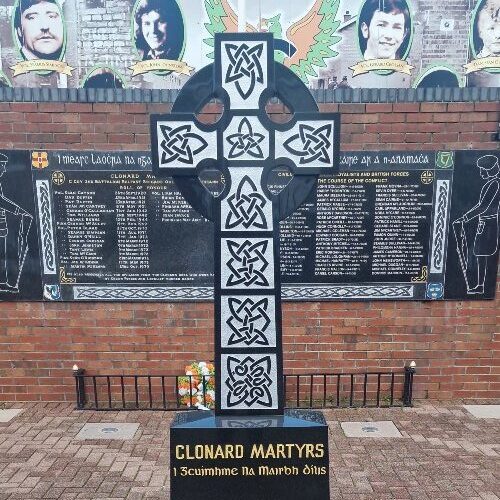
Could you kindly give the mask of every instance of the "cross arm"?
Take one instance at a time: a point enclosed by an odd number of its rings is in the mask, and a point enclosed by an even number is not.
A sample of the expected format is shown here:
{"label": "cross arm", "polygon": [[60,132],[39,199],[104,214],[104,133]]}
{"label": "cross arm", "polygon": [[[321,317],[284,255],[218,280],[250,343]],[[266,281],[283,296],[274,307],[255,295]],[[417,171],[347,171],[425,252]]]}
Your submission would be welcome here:
{"label": "cross arm", "polygon": [[218,146],[216,125],[204,125],[197,121],[194,114],[184,113],[174,113],[166,115],[152,115],[150,123],[151,130],[153,171],[156,176],[196,176],[199,171],[216,163]]}

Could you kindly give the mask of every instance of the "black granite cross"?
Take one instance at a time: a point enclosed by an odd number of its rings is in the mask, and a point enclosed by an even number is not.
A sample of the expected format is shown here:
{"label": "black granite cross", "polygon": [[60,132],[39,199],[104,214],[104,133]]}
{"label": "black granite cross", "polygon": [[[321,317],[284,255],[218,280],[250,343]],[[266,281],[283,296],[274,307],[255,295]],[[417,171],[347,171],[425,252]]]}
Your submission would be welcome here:
{"label": "black granite cross", "polygon": [[[271,34],[216,34],[215,39],[215,62],[195,74],[181,91],[169,115],[152,115],[151,122],[153,169],[156,176],[172,176],[184,197],[196,210],[215,224],[214,255],[216,406],[216,415],[242,415],[283,414],[283,387],[279,250],[279,221],[294,212],[314,187],[317,175],[338,172],[340,123],[338,113],[320,113],[310,92],[296,75],[273,59],[273,38]],[[205,170],[215,168],[224,174],[225,188],[219,196],[213,196],[201,185],[198,175]],[[196,118],[196,112],[214,97],[222,101],[224,109],[221,119],[213,125],[202,124]],[[273,122],[265,112],[266,104],[271,98],[280,98],[294,114],[290,122],[280,124]],[[276,167],[287,167],[294,175],[293,180],[278,194],[271,193],[267,186],[267,176]]]}

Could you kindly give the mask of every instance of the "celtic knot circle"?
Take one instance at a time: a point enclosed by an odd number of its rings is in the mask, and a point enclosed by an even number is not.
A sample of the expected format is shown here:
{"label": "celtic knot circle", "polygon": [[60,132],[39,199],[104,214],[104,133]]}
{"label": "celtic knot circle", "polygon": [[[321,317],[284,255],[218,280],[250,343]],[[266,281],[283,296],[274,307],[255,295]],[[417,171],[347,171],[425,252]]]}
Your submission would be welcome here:
{"label": "celtic knot circle", "polygon": [[162,164],[170,163],[176,161],[193,166],[193,157],[203,151],[208,145],[207,141],[201,136],[191,131],[192,127],[189,123],[175,128],[165,125],[160,125],[160,129],[162,133],[163,137],[160,143],[162,150],[161,160]]}
{"label": "celtic knot circle", "polygon": [[227,280],[226,286],[234,286],[243,285],[247,287],[252,286],[261,286],[265,287],[269,286],[269,282],[264,273],[269,265],[269,263],[264,256],[267,250],[268,244],[268,240],[259,241],[253,244],[250,240],[245,240],[240,244],[237,242],[228,240],[227,244],[232,257],[226,264],[232,273]]}
{"label": "celtic knot circle", "polygon": [[263,210],[263,208],[267,202],[265,198],[257,192],[257,189],[253,181],[248,176],[244,176],[240,182],[235,193],[228,198],[228,203],[230,210],[226,218],[225,225],[226,229],[232,229],[242,224],[247,230],[251,227],[259,229],[267,229],[268,225]]}
{"label": "celtic knot circle", "polygon": [[227,136],[227,141],[233,146],[229,152],[228,157],[230,159],[235,159],[245,154],[248,154],[254,158],[261,159],[265,157],[259,144],[264,140],[265,136],[262,134],[253,131],[249,121],[245,116],[241,121],[238,127],[238,133]]}
{"label": "celtic knot circle", "polygon": [[227,397],[227,404],[228,408],[234,407],[243,404],[249,407],[256,404],[266,407],[271,407],[273,403],[271,393],[269,389],[273,382],[270,376],[272,363],[270,356],[265,356],[259,359],[255,359],[249,356],[241,360],[230,355],[227,360],[227,368],[228,376],[225,381],[226,386],[229,390]]}
{"label": "celtic knot circle", "polygon": [[330,152],[332,144],[332,134],[333,128],[331,123],[315,128],[309,125],[300,123],[299,128],[299,133],[291,136],[285,141],[283,145],[287,151],[300,157],[300,163],[305,164],[313,162],[317,160],[323,163],[331,163]]}
{"label": "celtic knot circle", "polygon": [[238,92],[243,99],[247,99],[252,93],[255,87],[255,82],[263,83],[263,70],[259,59],[263,52],[264,47],[262,43],[254,46],[250,48],[245,42],[239,45],[229,44],[225,45],[227,55],[229,59],[230,63],[227,69],[225,79],[225,83],[229,83],[234,82]]}
{"label": "celtic knot circle", "polygon": [[228,299],[231,315],[226,322],[233,332],[228,341],[228,345],[235,345],[243,343],[249,346],[253,344],[262,345],[270,345],[265,333],[271,322],[267,312],[269,304],[269,298],[264,298],[255,301],[250,298],[237,298],[233,297]]}

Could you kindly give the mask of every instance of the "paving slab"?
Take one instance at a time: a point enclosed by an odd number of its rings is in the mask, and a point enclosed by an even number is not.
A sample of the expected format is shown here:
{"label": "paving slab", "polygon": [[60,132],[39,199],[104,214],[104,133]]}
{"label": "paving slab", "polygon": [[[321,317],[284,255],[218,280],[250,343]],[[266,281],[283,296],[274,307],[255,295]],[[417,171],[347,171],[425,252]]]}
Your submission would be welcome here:
{"label": "paving slab", "polygon": [[500,419],[500,405],[464,405],[464,408],[474,416],[477,418],[483,418]]}
{"label": "paving slab", "polygon": [[4,423],[9,422],[13,419],[23,411],[22,409],[0,409],[0,423]]}
{"label": "paving slab", "polygon": [[402,435],[392,421],[367,421],[365,422],[342,422],[341,426],[344,432],[347,437],[364,438],[401,438]]}
{"label": "paving slab", "polygon": [[75,439],[88,440],[105,439],[126,440],[133,439],[139,427],[139,423],[119,423],[108,422],[104,423],[91,423],[85,424],[75,438]]}

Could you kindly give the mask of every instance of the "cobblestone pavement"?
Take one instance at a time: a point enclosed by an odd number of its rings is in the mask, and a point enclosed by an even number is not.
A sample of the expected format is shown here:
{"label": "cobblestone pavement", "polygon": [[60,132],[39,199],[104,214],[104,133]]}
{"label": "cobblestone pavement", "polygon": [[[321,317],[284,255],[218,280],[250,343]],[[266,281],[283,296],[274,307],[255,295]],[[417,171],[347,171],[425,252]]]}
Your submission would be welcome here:
{"label": "cobblestone pavement", "polygon": [[[500,420],[474,418],[461,405],[421,402],[414,408],[328,410],[324,412],[330,426],[331,499],[352,499],[465,499],[492,500],[500,498]],[[109,412],[75,411],[72,404],[40,404],[7,405],[25,410],[8,423],[0,423],[0,500],[63,499],[169,499],[168,462],[169,425],[173,415],[169,413],[148,411],[136,412]],[[139,428],[133,440],[78,440],[76,436],[85,423],[139,423]],[[392,420],[404,438],[345,438],[339,422]]]}

